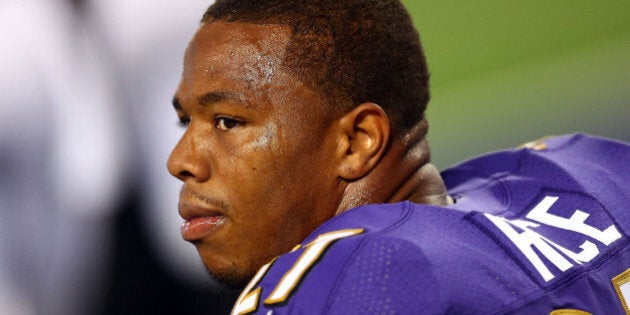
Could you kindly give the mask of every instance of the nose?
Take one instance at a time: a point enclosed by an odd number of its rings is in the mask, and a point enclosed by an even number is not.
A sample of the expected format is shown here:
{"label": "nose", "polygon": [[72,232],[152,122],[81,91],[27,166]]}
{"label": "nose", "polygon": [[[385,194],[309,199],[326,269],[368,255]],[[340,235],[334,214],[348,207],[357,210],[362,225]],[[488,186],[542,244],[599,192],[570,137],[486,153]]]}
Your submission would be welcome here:
{"label": "nose", "polygon": [[210,160],[204,153],[195,136],[193,130],[189,127],[171,153],[167,163],[167,167],[170,174],[184,182],[190,181],[199,182],[206,182],[210,177]]}

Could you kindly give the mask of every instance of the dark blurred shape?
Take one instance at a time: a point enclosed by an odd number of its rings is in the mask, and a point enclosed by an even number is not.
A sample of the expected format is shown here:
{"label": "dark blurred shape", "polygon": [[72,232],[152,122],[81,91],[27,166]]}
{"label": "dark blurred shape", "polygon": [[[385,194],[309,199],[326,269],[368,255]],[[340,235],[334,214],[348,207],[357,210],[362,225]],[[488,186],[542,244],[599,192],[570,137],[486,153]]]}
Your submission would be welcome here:
{"label": "dark blurred shape", "polygon": [[228,314],[239,293],[216,287],[208,276],[206,286],[188,282],[169,273],[159,262],[158,258],[149,245],[149,241],[142,233],[142,220],[139,214],[139,203],[130,196],[127,200],[127,206],[115,217],[114,248],[109,273],[111,274],[106,292],[106,297],[100,309],[96,309],[94,314],[181,314],[185,315],[208,314]]}

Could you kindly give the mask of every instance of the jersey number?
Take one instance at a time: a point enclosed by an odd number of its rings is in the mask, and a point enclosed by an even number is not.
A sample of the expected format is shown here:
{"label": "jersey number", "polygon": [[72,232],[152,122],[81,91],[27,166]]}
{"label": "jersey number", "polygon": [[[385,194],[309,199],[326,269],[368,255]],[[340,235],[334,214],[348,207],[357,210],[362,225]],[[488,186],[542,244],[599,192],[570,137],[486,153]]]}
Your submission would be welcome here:
{"label": "jersey number", "polygon": [[[364,229],[352,229],[335,231],[319,235],[315,240],[305,246],[304,251],[291,268],[284,275],[271,293],[264,301],[264,305],[272,305],[285,302],[300,281],[329,246],[337,240],[362,233]],[[238,299],[231,313],[241,315],[255,311],[258,306],[262,289],[261,287],[253,288],[259,283],[275,261],[275,259],[261,268],[246,287]],[[299,246],[293,250],[299,249]]]}

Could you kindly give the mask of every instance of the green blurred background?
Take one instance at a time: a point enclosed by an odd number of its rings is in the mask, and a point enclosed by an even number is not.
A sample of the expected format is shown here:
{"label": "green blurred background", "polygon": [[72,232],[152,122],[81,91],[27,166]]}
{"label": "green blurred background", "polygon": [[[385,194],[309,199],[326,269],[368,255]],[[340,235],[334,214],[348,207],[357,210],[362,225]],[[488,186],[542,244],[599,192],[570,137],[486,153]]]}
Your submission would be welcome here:
{"label": "green blurred background", "polygon": [[432,99],[429,105],[428,116],[431,125],[429,137],[433,151],[433,161],[441,169],[464,159],[486,152],[511,147],[547,135],[583,132],[630,141],[630,1],[547,0],[507,1],[419,1],[405,0],[405,4],[411,13],[421,36],[431,71]]}

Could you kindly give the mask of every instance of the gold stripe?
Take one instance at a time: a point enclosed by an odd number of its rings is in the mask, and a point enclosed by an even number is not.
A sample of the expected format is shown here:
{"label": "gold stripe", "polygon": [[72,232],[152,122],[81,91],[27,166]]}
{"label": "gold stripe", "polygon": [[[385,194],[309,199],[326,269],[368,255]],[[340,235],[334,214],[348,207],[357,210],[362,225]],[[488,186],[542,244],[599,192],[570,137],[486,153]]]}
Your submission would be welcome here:
{"label": "gold stripe", "polygon": [[[268,297],[262,302],[266,305],[272,305],[284,302],[295,289],[298,284],[305,275],[319,259],[320,257],[330,245],[341,239],[360,234],[364,232],[364,229],[348,229],[342,230],[334,231],[318,235],[317,239],[306,245],[304,251],[293,265],[283,276],[277,285]],[[282,295],[278,294],[283,284],[288,281],[289,287]],[[301,270],[297,269],[303,260],[305,260],[305,266]],[[298,272],[292,280],[288,278],[294,271]],[[308,257],[310,253],[315,255],[312,257]]]}
{"label": "gold stripe", "polygon": [[537,151],[547,150],[547,144],[544,142],[550,139],[556,137],[551,135],[552,136],[546,136],[542,138],[522,144],[516,148],[520,149],[525,148]]}
{"label": "gold stripe", "polygon": [[549,315],[593,315],[590,313],[585,311],[574,309],[559,309],[551,312]]}
{"label": "gold stripe", "polygon": [[292,248],[290,252],[292,252],[296,251],[302,247],[302,246],[303,245],[300,244],[296,245],[293,249]]}
{"label": "gold stripe", "polygon": [[630,282],[630,268],[628,269],[622,273],[614,277],[611,281],[626,314],[630,314],[630,310],[621,290],[621,286],[629,282]]}
{"label": "gold stripe", "polygon": [[[250,281],[241,294],[237,300],[232,310],[231,315],[243,315],[255,311],[258,307],[261,291],[262,293],[262,288],[260,287],[252,291],[253,287],[259,284],[259,283],[266,274],[270,268],[272,264],[276,261],[277,257],[266,264],[260,268],[254,277]],[[236,313],[238,308],[241,304],[252,296],[255,296],[255,302],[253,306],[244,310],[240,310]]]}
{"label": "gold stripe", "polygon": [[255,296],[255,302],[250,308],[242,310],[237,314],[240,315],[244,315],[252,312],[256,310],[258,307],[260,296],[262,289],[263,288],[259,287],[253,291],[249,292],[248,294],[243,297],[243,301],[248,300],[251,296]]}

